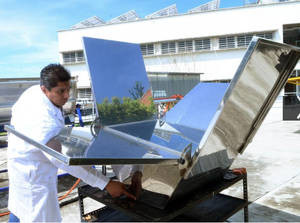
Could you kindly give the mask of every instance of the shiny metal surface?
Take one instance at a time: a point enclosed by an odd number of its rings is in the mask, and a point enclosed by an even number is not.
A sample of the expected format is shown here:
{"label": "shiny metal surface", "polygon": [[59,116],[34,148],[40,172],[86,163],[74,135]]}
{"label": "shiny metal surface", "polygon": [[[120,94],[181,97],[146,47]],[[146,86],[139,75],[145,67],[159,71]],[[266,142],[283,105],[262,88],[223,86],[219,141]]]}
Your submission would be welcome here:
{"label": "shiny metal surface", "polygon": [[[192,128],[199,129],[205,132],[214,116],[222,100],[229,85],[228,83],[200,83],[195,87],[172,109],[162,118],[164,120],[168,123],[173,123],[178,125],[187,126]],[[199,139],[198,143],[201,141]]]}
{"label": "shiny metal surface", "polygon": [[[9,123],[11,118],[11,108],[25,90],[34,85],[38,85],[41,83],[40,82],[39,78],[13,78],[9,79],[5,78],[7,79],[0,79],[0,96],[1,94],[0,101],[0,125],[4,123]],[[65,114],[74,114],[76,106],[76,95],[77,87],[76,80],[72,80],[72,87],[70,93],[70,97],[68,101],[63,107]]]}
{"label": "shiny metal surface", "polygon": [[[136,44],[99,39],[83,37],[83,43],[86,61],[92,82],[91,81],[92,91],[94,96],[95,108],[98,108],[97,112],[97,116],[100,116],[100,122],[104,125],[120,124],[137,121],[142,121],[148,119],[152,119],[156,117],[155,113],[145,115],[141,107],[134,107],[131,100],[138,100],[137,103],[149,106],[154,106],[152,94],[146,72],[139,44]],[[105,114],[99,113],[99,106],[103,107],[112,105],[114,102],[116,114],[109,113],[114,119],[107,119]],[[129,117],[129,112],[133,113],[134,109],[138,109],[141,111],[136,111],[135,117]],[[126,110],[126,105],[131,106],[130,109]]]}
{"label": "shiny metal surface", "polygon": [[[135,120],[128,120],[124,114],[134,108],[128,110],[120,104],[130,102],[128,98],[138,105],[144,95],[151,101],[151,96],[140,49],[138,44],[133,44],[88,38],[83,38],[83,42],[97,108],[103,109],[98,114],[99,118],[93,126],[92,131],[95,137],[90,141],[86,141],[78,136],[61,137],[65,149],[63,153],[69,160],[61,160],[70,165],[101,165],[144,164],[143,183],[143,188],[149,191],[167,195],[172,201],[182,186],[196,179],[203,179],[210,176],[213,171],[222,172],[231,166],[238,153],[243,152],[254,136],[300,58],[300,52],[299,48],[254,37],[250,44],[238,69],[230,84],[199,84],[181,100],[161,119],[156,119],[154,114],[139,117]],[[139,99],[133,99],[130,90],[134,89],[136,83],[141,83],[146,91]],[[113,110],[103,110],[114,103]],[[111,99],[115,96],[122,100]]]}
{"label": "shiny metal surface", "polygon": [[[10,125],[5,125],[5,130],[17,136],[23,140],[33,145],[56,158],[67,165],[89,165],[93,162],[93,165],[117,165],[142,164],[169,165],[177,165],[179,157],[177,153],[167,148],[160,147],[154,144],[144,142],[140,140],[136,141],[119,133],[116,135],[112,129],[103,128],[98,136],[97,140],[102,143],[96,147],[90,148],[91,142],[79,137],[72,136],[72,127],[65,127],[70,129],[71,135],[65,135],[64,130],[55,138],[61,141],[63,147],[61,153],[58,152],[34,140],[14,129],[14,127]],[[128,153],[129,149],[133,152]]]}
{"label": "shiny metal surface", "polygon": [[257,38],[253,38],[243,59],[214,117],[201,141],[198,150],[200,154],[193,157],[193,167],[186,172],[192,176],[218,167],[225,168],[229,167],[238,154],[244,151],[253,138],[280,92],[286,83],[291,73],[299,60],[300,54],[299,48],[266,40]]}
{"label": "shiny metal surface", "polygon": [[[193,92],[196,88],[192,91],[171,110],[165,117],[166,121],[172,122],[181,125],[186,125],[201,129],[205,132],[200,139],[198,149],[191,155],[193,156],[186,167],[180,168],[171,167],[159,166],[145,166],[143,188],[150,191],[164,194],[170,196],[170,200],[174,199],[179,188],[180,182],[187,182],[204,174],[210,175],[210,172],[219,168],[226,170],[232,164],[238,153],[242,153],[255,135],[267,114],[286,82],[300,58],[300,52],[299,48],[262,39],[257,38],[253,38],[239,67],[224,96],[214,95],[216,101],[209,103],[209,100],[204,100],[213,96],[207,91],[201,103],[197,103],[200,99],[202,95]],[[210,111],[214,108],[215,112]]]}
{"label": "shiny metal surface", "polygon": [[27,81],[21,80],[16,81],[12,81],[12,79],[0,79],[0,96],[1,94],[0,101],[0,122],[7,121],[9,121],[11,117],[11,108],[12,106],[18,99],[25,90],[31,86],[38,84],[39,84],[39,80],[37,79],[31,79]]}

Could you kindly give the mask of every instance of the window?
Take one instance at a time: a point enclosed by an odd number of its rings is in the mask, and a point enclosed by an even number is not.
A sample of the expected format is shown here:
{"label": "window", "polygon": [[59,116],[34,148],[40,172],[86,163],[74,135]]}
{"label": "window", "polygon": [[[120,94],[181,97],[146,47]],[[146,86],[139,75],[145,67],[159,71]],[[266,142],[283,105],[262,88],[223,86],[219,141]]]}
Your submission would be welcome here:
{"label": "window", "polygon": [[63,54],[63,59],[64,63],[75,63],[76,62],[75,53],[66,53],[68,54]]}
{"label": "window", "polygon": [[81,89],[77,89],[77,99],[81,99],[79,100],[86,99],[91,99],[92,97],[91,89],[89,88],[85,88]]}
{"label": "window", "polygon": [[82,51],[80,52],[64,53],[63,54],[63,62],[66,63],[76,63],[83,62],[85,61],[84,54]]}
{"label": "window", "polygon": [[253,36],[254,35],[246,35],[242,36],[237,36],[237,46],[240,47],[247,47],[251,41]]}
{"label": "window", "polygon": [[181,52],[193,52],[193,41],[191,40],[189,41],[184,41],[178,42],[178,51]]}
{"label": "window", "polygon": [[267,33],[256,34],[256,36],[267,39],[273,40],[273,33],[271,32]]}
{"label": "window", "polygon": [[195,40],[195,51],[211,50],[211,40],[209,39],[199,39]]}
{"label": "window", "polygon": [[[154,44],[160,44],[161,50],[159,54],[161,53],[162,55],[166,54],[183,53],[198,52],[212,50],[215,43],[211,41],[213,37],[211,38],[204,38],[192,40],[180,40],[169,42],[159,43],[159,42],[152,44],[145,44],[141,45],[142,56],[149,55],[154,55],[158,53],[154,49]],[[219,37],[218,42],[219,49],[225,49],[244,48],[248,47],[254,35],[263,38],[273,40],[274,32],[267,32],[265,33],[254,33],[235,35],[231,36]]]}
{"label": "window", "polygon": [[162,54],[165,54],[176,53],[176,46],[175,42],[169,42],[167,43],[162,43],[161,46],[161,50]]}
{"label": "window", "polygon": [[84,60],[84,53],[82,52],[77,52],[77,62],[83,62]]}
{"label": "window", "polygon": [[234,36],[231,36],[227,37],[223,37],[219,38],[219,48],[222,49],[235,48],[235,40]]}
{"label": "window", "polygon": [[142,56],[143,55],[154,55],[154,45],[152,44],[147,44],[139,46],[141,47]]}

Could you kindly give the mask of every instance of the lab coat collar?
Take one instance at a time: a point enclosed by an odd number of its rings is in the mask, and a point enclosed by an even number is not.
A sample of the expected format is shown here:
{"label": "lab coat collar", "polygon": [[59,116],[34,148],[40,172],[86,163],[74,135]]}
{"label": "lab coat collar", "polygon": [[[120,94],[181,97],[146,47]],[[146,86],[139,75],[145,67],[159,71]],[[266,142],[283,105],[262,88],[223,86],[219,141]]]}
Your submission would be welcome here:
{"label": "lab coat collar", "polygon": [[47,106],[52,109],[54,113],[56,118],[62,122],[63,124],[64,122],[64,116],[63,107],[59,107],[55,106],[47,96],[41,91],[43,99],[43,101]]}

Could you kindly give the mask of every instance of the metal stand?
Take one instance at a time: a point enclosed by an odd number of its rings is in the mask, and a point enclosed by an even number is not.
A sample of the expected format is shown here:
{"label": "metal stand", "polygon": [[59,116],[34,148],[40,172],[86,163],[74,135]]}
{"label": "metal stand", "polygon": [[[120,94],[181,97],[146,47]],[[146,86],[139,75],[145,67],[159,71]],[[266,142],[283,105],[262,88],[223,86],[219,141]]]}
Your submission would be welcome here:
{"label": "metal stand", "polygon": [[243,179],[243,197],[245,202],[247,202],[247,204],[244,208],[244,222],[248,222],[249,221],[248,208],[248,196],[247,181],[247,176],[245,173],[246,177],[244,178]]}
{"label": "metal stand", "polygon": [[[134,221],[183,221],[187,222],[191,221],[206,222],[223,222],[242,209],[244,209],[244,221],[248,223],[248,203],[247,180],[247,174],[241,174],[237,178],[230,180],[221,179],[217,184],[215,182],[205,189],[199,189],[199,193],[195,193],[192,197],[188,198],[169,206],[167,206],[165,210],[161,210],[139,201],[140,200],[135,201],[125,197],[118,198],[114,199],[109,195],[107,191],[102,191],[87,185],[80,188],[78,188],[79,198],[79,205],[81,213],[81,221],[127,221],[125,222]],[[243,179],[243,199],[220,194],[221,191],[228,188]],[[89,213],[84,213],[84,207],[83,200],[85,197],[89,197],[107,206]],[[150,192],[143,191],[140,193],[148,193]]]}

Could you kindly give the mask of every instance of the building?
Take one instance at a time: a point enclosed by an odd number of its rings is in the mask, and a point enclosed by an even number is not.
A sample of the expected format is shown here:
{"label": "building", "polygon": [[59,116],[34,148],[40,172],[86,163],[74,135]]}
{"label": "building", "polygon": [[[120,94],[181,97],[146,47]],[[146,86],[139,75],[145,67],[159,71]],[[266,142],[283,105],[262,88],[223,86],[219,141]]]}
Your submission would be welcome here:
{"label": "building", "polygon": [[[83,52],[81,40],[82,36],[136,43],[140,44],[147,72],[150,78],[163,77],[170,77],[177,74],[187,77],[195,78],[200,81],[199,73],[201,76],[201,82],[229,82],[234,75],[247,47],[253,36],[257,36],[288,44],[300,46],[300,19],[298,15],[300,6],[300,0],[261,0],[255,1],[245,0],[245,6],[232,8],[219,9],[220,0],[215,0],[206,4],[190,10],[186,13],[178,14],[175,4],[142,18],[133,10],[107,22],[95,16],[75,25],[70,29],[58,31],[60,62],[71,70],[72,75],[78,76],[78,82],[79,94],[90,96],[90,85]],[[288,91],[292,94],[300,91],[299,87],[291,86]],[[296,76],[300,75],[300,64],[299,62],[293,75]]]}

